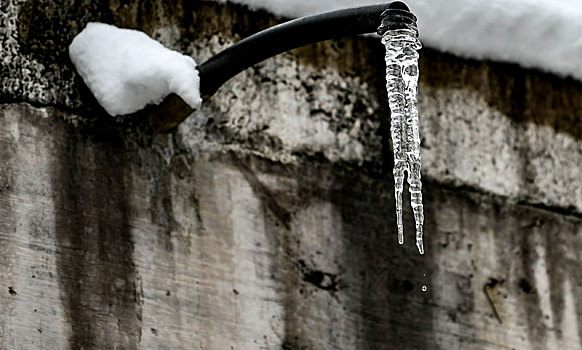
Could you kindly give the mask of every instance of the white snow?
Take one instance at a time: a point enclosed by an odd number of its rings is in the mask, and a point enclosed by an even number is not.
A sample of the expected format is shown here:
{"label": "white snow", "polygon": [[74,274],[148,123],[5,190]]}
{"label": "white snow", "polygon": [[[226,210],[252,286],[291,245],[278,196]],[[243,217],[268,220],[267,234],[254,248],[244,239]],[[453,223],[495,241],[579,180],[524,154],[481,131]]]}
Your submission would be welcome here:
{"label": "white snow", "polygon": [[199,91],[199,77],[195,61],[190,57],[169,49],[140,31],[118,28],[111,25],[99,23],[88,23],[85,29],[75,37],[69,48],[70,57],[78,72],[101,105],[112,116],[134,113],[149,104],[161,102],[169,93],[175,93],[196,110],[202,102]]}
{"label": "white snow", "polygon": [[[570,76],[582,81],[582,0],[403,0],[418,18],[421,39],[424,45],[465,57],[517,63],[524,67],[535,68],[565,76]],[[368,5],[382,2],[377,0],[229,0],[235,3],[245,4],[254,9],[260,8],[285,17],[300,17],[343,8]],[[214,0],[222,3],[226,0]]]}

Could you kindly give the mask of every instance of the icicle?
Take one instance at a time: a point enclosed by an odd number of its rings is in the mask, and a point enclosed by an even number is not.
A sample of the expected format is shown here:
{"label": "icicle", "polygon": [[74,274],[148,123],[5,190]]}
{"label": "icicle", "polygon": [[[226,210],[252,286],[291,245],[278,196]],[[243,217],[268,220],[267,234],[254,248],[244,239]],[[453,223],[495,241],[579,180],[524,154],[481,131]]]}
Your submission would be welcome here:
{"label": "icicle", "polygon": [[420,143],[417,101],[418,79],[419,72],[418,65],[418,51],[421,47],[416,28],[388,30],[382,37],[382,42],[386,48],[386,77],[389,105],[391,112],[391,132],[394,154],[394,174],[398,239],[399,243],[403,245],[404,239],[402,217],[402,196],[405,174],[406,172],[411,198],[411,206],[413,210],[416,226],[416,244],[420,253],[424,255],[423,240],[423,224],[424,220],[422,198]]}

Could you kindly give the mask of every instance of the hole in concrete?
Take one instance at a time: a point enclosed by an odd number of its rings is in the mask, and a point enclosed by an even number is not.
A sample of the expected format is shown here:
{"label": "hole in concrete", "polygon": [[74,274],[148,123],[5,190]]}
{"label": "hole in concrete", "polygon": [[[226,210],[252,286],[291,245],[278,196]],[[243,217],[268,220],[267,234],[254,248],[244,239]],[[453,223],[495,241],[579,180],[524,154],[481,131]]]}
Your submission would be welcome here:
{"label": "hole in concrete", "polygon": [[533,291],[533,289],[531,285],[526,279],[522,278],[518,283],[519,288],[525,293],[527,294],[531,294]]}

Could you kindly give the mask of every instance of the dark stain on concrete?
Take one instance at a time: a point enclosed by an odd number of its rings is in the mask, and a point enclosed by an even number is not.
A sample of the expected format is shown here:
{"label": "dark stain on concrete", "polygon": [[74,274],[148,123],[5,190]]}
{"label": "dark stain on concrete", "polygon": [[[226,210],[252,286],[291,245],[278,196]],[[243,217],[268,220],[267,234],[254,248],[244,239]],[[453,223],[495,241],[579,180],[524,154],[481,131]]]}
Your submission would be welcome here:
{"label": "dark stain on concrete", "polygon": [[[17,78],[22,82],[22,89],[14,91],[6,97],[9,101],[26,102],[38,102],[37,97],[43,97],[55,105],[65,109],[76,108],[80,111],[93,110],[103,111],[76,73],[68,55],[68,48],[73,39],[85,26],[90,21],[112,23],[112,19],[107,0],[90,1],[78,0],[31,0],[22,2],[17,21],[18,29],[19,55],[31,58],[42,65],[40,69],[36,66],[29,65],[24,67],[11,65],[6,66],[10,77]],[[42,91],[34,92],[34,86],[41,83],[40,76],[46,85],[59,87],[59,93],[52,97],[48,96]],[[36,73],[36,77],[21,73],[24,68]],[[27,65],[26,60],[17,60]],[[71,82],[75,83],[71,89]]]}
{"label": "dark stain on concrete", "polygon": [[89,21],[110,22],[110,15],[108,11],[108,0],[91,1],[75,0],[70,1],[64,0],[31,0],[23,3],[18,17],[19,39],[23,53],[31,55],[40,62],[49,65],[57,63],[69,62],[68,53],[68,47],[75,35],[79,33]]}
{"label": "dark stain on concrete", "polygon": [[[281,337],[282,349],[310,349],[309,345],[313,340],[305,336],[307,324],[305,323],[307,300],[302,294],[307,282],[303,278],[303,273],[297,261],[301,259],[300,248],[301,243],[295,236],[293,222],[293,211],[299,207],[294,200],[296,192],[286,193],[276,192],[270,189],[258,179],[257,173],[268,173],[286,176],[292,178],[301,177],[301,171],[295,167],[260,160],[254,157],[230,155],[226,156],[226,161],[235,165],[252,187],[263,208],[265,215],[265,230],[270,248],[278,257],[270,267],[271,279],[278,282],[282,298],[281,303],[283,311],[283,333]],[[303,205],[307,205],[304,201]]]}
{"label": "dark stain on concrete", "polygon": [[[455,302],[446,312],[451,322],[463,327],[463,335],[452,336],[446,341],[462,346],[487,346],[488,340],[479,338],[477,327],[483,320],[475,324],[476,298],[489,298],[484,292],[484,286],[494,292],[495,309],[488,312],[491,322],[504,322],[504,301],[510,293],[523,300],[529,340],[532,344],[543,344],[549,332],[560,332],[544,326],[545,315],[541,311],[539,295],[534,286],[536,275],[534,269],[539,258],[536,251],[536,234],[546,248],[546,263],[550,271],[559,271],[550,281],[551,309],[555,327],[559,327],[564,314],[563,284],[566,277],[572,282],[574,294],[580,290],[582,277],[575,264],[568,261],[565,247],[573,241],[569,234],[578,232],[582,224],[579,218],[512,202],[508,199],[465,189],[460,190],[429,181],[424,184],[426,256],[419,256],[412,238],[413,218],[406,198],[405,209],[406,244],[402,247],[397,244],[395,230],[392,178],[348,170],[342,167],[310,162],[294,166],[282,165],[250,157],[239,159],[236,166],[240,169],[242,163],[255,179],[260,172],[294,179],[299,186],[289,194],[269,192],[291,217],[289,229],[282,228],[274,214],[267,214],[266,229],[273,248],[281,257],[272,269],[272,278],[281,282],[285,325],[283,349],[312,349],[314,342],[305,324],[310,307],[310,295],[320,290],[334,294],[349,314],[356,315],[361,322],[361,329],[358,334],[358,349],[437,349],[442,328],[435,329],[433,311],[436,304],[431,288],[433,270],[437,269],[434,260],[435,249],[448,249],[451,259],[464,259],[465,272],[448,273]],[[330,202],[340,210],[342,231],[337,233],[345,249],[345,269],[340,275],[316,268],[302,252],[306,249],[296,237],[293,219],[294,212],[319,201]],[[498,268],[492,280],[474,281],[474,274],[482,268],[474,255],[479,248],[473,240],[481,228],[474,223],[490,216],[487,229],[493,232]],[[435,219],[442,206],[458,211],[458,231],[448,236]],[[428,285],[430,291],[421,293],[421,285]],[[448,245],[444,247],[434,242],[448,240]],[[262,199],[265,209],[270,206]],[[233,160],[220,158],[228,163]]]}
{"label": "dark stain on concrete", "polygon": [[[405,244],[401,247],[397,241],[394,200],[393,181],[391,176],[376,178],[361,175],[356,172],[347,172],[335,178],[328,197],[340,210],[342,221],[341,239],[345,248],[346,264],[357,271],[352,271],[352,276],[360,276],[357,280],[348,281],[358,286],[358,294],[348,293],[352,301],[347,307],[361,318],[362,336],[358,349],[433,349],[431,330],[432,311],[424,305],[430,297],[430,293],[423,293],[421,289],[422,285],[430,285],[432,250],[427,248],[424,256],[418,255],[413,238],[414,224],[409,206],[404,207]],[[426,213],[425,232],[431,233],[433,230],[430,211]],[[429,208],[432,203],[431,198],[425,198],[425,208]],[[430,247],[430,234],[427,234],[426,248]],[[429,274],[428,280],[423,274]]]}
{"label": "dark stain on concrete", "polygon": [[[183,21],[182,26],[185,30],[185,38],[194,42],[202,36],[220,35],[223,36],[236,36],[240,38],[244,38],[278,23],[273,15],[263,10],[259,10],[250,12],[247,6],[233,3],[228,6],[224,6],[216,3],[195,1],[180,1],[180,5],[183,9]],[[199,28],[204,28],[203,32]]]}
{"label": "dark stain on concrete", "polygon": [[135,301],[137,275],[133,260],[133,246],[131,234],[131,208],[130,203],[131,189],[127,151],[121,138],[110,132],[90,132],[66,126],[57,119],[52,127],[54,133],[58,135],[55,139],[56,156],[52,176],[55,189],[55,228],[57,251],[57,266],[61,298],[72,332],[69,340],[71,348],[110,348],[121,347],[129,349],[137,348],[141,326],[138,318],[140,305]]}
{"label": "dark stain on concrete", "polygon": [[526,69],[514,64],[464,59],[448,54],[426,48],[422,50],[420,62],[420,84],[438,88],[444,88],[471,89],[478,92],[491,106],[518,123],[533,123],[537,125],[551,127],[558,132],[568,134],[577,139],[582,140],[582,83],[571,78],[564,78],[532,69]]}
{"label": "dark stain on concrete", "polygon": [[265,207],[267,209],[278,219],[279,223],[283,225],[288,231],[290,228],[291,215],[285,208],[278,203],[277,198],[259,179],[253,171],[243,162],[239,158],[233,157],[233,161],[251,186],[254,192],[257,197]]}
{"label": "dark stain on concrete", "polygon": [[[576,274],[572,274],[578,279],[573,279],[572,286],[572,293],[574,297],[574,308],[575,306],[578,328],[578,335],[579,339],[582,339],[582,301],[580,297],[582,294],[582,281],[581,283],[582,278],[582,274],[578,268]],[[573,265],[577,267],[577,264],[571,264]]]}
{"label": "dark stain on concrete", "polygon": [[294,236],[292,223],[293,210],[297,207],[291,198],[294,194],[285,194],[271,190],[258,178],[257,173],[269,173],[284,174],[292,178],[296,173],[296,167],[287,167],[281,164],[263,161],[251,156],[231,154],[219,157],[228,163],[232,164],[239,170],[251,187],[255,195],[260,202],[264,213],[264,227],[268,242],[265,244],[280,258],[274,259],[270,269],[270,279],[276,281],[280,293],[282,297],[281,304],[283,311],[282,319],[284,324],[281,336],[282,349],[307,349],[303,344],[310,339],[305,339],[301,336],[302,330],[305,326],[304,313],[305,302],[300,293],[303,283],[301,272],[297,265],[296,260],[299,255],[299,247],[300,243]]}
{"label": "dark stain on concrete", "polygon": [[[565,312],[571,312],[564,309],[564,282],[567,278],[571,281],[579,280],[582,276],[579,271],[572,271],[567,256],[566,247],[572,244],[568,232],[576,232],[576,227],[568,224],[571,219],[549,212],[537,209],[526,209],[518,206],[508,208],[509,221],[514,235],[518,236],[519,254],[514,257],[521,261],[521,271],[525,275],[516,283],[521,293],[519,297],[523,299],[526,306],[526,317],[528,336],[530,342],[535,349],[545,349],[545,340],[550,333],[554,334],[558,340],[562,338],[562,326]],[[538,291],[534,284],[539,274],[546,275],[549,289]],[[577,309],[575,312],[579,320],[581,311]],[[549,309],[550,314],[543,313],[545,308]],[[535,271],[536,266],[543,271]],[[541,304],[550,302],[545,307]]]}
{"label": "dark stain on concrete", "polygon": [[[576,259],[568,255],[561,255],[562,264],[567,271],[567,278],[569,279],[574,305],[578,328],[578,333],[579,339],[582,339],[582,270]],[[567,217],[563,219],[564,228],[559,231],[570,250],[578,252],[582,251],[582,241],[580,235],[582,232],[582,220],[575,218]],[[549,243],[552,244],[551,240]]]}
{"label": "dark stain on concrete", "polygon": [[[153,174],[153,181],[149,184],[151,185],[149,193],[150,201],[150,220],[159,227],[158,232],[158,239],[159,245],[163,247],[168,252],[174,251],[174,245],[172,241],[172,234],[179,225],[174,218],[172,203],[172,193],[171,174],[166,168],[161,161],[154,161],[150,168]],[[150,157],[156,159],[156,156]]]}
{"label": "dark stain on concrete", "polygon": [[[319,340],[312,338],[314,331],[305,322],[312,308],[310,295],[319,291],[329,292],[337,303],[341,302],[347,313],[354,315],[362,327],[357,333],[357,349],[433,349],[431,330],[432,309],[427,307],[432,294],[421,292],[422,285],[430,285],[432,271],[430,249],[424,257],[419,255],[409,235],[406,246],[397,245],[393,215],[394,210],[391,178],[376,178],[340,167],[307,162],[303,165],[289,166],[262,161],[250,157],[238,161],[237,168],[241,168],[241,161],[250,173],[269,173],[294,179],[298,186],[288,198],[277,193],[278,206],[286,208],[291,217],[289,229],[277,225],[277,219],[272,223],[267,222],[266,227],[271,244],[281,257],[272,271],[272,278],[281,282],[284,314],[284,335],[282,342],[283,349],[312,349]],[[301,251],[311,249],[296,238],[293,214],[296,210],[308,207],[310,202],[328,201],[338,208],[342,218],[341,231],[337,232],[337,239],[341,239],[346,250],[342,255],[347,258],[337,267],[341,274],[322,270],[308,261],[309,256],[303,256]],[[406,227],[413,228],[411,211],[406,208]],[[431,232],[435,224],[434,220],[427,219],[427,231]],[[263,199],[262,203],[268,208],[272,206]],[[432,238],[428,235],[426,243],[428,247]],[[431,208],[426,216],[434,215]],[[429,204],[435,201],[429,197]]]}
{"label": "dark stain on concrete", "polygon": [[[524,296],[526,304],[530,305],[526,312],[526,316],[528,339],[535,344],[542,342],[545,337],[545,329],[543,325],[544,316],[539,305],[540,301],[540,297],[538,293],[532,293]],[[532,232],[523,233],[517,237],[517,243],[519,247],[519,256],[521,264],[521,270],[524,275],[523,279],[535,282],[536,278],[534,269],[536,263],[539,258],[535,250],[535,245],[532,241],[533,236]],[[523,227],[514,221],[509,223],[513,227],[516,232],[518,230],[523,232]]]}
{"label": "dark stain on concrete", "polygon": [[564,314],[572,310],[565,310],[565,298],[564,281],[568,278],[569,264],[565,258],[572,247],[567,243],[568,235],[562,235],[563,230],[566,228],[565,221],[561,220],[557,220],[553,217],[547,217],[543,219],[543,225],[537,225],[535,228],[541,232],[543,244],[546,254],[546,271],[549,281],[549,298],[551,306],[552,322],[550,326],[555,333],[557,339],[563,339],[562,328],[564,318]]}

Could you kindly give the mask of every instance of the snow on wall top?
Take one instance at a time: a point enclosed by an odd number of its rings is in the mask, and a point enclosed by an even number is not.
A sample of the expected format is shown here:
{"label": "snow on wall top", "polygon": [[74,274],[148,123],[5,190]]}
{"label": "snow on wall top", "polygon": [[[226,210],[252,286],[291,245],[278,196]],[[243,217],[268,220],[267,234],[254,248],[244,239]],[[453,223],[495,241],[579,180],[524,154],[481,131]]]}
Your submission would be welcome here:
{"label": "snow on wall top", "polygon": [[[517,63],[525,67],[538,69],[582,80],[582,0],[403,0],[417,17],[421,39],[425,45],[447,52],[470,58],[485,59]],[[299,17],[338,9],[380,3],[373,0],[228,0],[235,3],[245,4],[254,9],[259,8],[268,10],[278,15],[289,17]],[[214,0],[222,3],[227,0]]]}
{"label": "snow on wall top", "polygon": [[198,108],[202,102],[199,90],[200,81],[195,61],[190,57],[168,49],[142,32],[128,29],[120,29],[111,25],[100,23],[88,23],[85,29],[75,37],[69,48],[70,57],[78,72],[101,105],[112,116],[134,113],[149,104],[161,102],[169,93],[175,93],[193,108]]}

